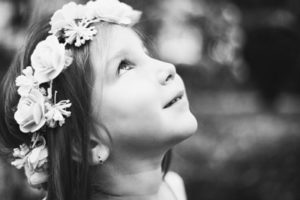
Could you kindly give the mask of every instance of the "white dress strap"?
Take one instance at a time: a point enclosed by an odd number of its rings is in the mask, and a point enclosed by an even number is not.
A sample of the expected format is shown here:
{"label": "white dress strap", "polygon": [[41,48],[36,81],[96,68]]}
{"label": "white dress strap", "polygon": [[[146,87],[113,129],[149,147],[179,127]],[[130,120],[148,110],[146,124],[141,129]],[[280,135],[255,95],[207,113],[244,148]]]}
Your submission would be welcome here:
{"label": "white dress strap", "polygon": [[174,194],[176,196],[177,200],[187,200],[187,198],[184,183],[183,179],[176,173],[172,171],[169,171],[165,176],[165,181],[168,185]]}

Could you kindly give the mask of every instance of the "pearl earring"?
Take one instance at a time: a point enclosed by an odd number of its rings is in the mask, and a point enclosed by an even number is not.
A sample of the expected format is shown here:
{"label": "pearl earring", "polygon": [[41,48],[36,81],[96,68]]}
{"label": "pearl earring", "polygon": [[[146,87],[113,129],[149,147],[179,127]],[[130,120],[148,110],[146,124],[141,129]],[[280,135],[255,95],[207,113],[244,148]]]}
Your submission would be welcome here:
{"label": "pearl earring", "polygon": [[104,162],[101,156],[102,155],[98,155],[98,161],[100,162],[98,163],[102,165]]}

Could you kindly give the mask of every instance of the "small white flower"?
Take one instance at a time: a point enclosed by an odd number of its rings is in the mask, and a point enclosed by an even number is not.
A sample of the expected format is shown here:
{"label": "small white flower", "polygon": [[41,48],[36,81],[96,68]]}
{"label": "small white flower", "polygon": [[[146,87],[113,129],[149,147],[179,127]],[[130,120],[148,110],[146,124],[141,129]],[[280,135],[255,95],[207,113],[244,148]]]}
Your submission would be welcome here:
{"label": "small white flower", "polygon": [[48,126],[53,128],[56,126],[56,122],[58,122],[60,127],[61,126],[65,123],[65,120],[64,115],[65,117],[69,117],[71,116],[71,112],[66,110],[67,108],[71,107],[71,104],[69,100],[63,100],[53,105],[49,104],[51,103],[46,103],[45,107],[46,105],[47,113],[45,114],[45,118],[46,116]]}
{"label": "small white flower", "polygon": [[35,79],[33,75],[33,71],[32,67],[28,66],[22,72],[23,74],[17,77],[16,80],[16,86],[19,87],[17,91],[20,96],[24,96],[28,94],[31,89],[36,88],[38,87],[38,83]]}
{"label": "small white flower", "polygon": [[15,160],[10,163],[18,169],[20,169],[25,166],[24,165],[27,160],[27,156],[30,150],[28,146],[25,144],[23,144],[18,148],[13,149],[13,155],[15,158]]}
{"label": "small white flower", "polygon": [[15,157],[22,158],[26,156],[30,150],[28,146],[26,144],[22,144],[22,145],[19,146],[21,147],[13,149],[13,156]]}
{"label": "small white flower", "polygon": [[84,20],[80,20],[77,22],[74,21],[74,22],[67,25],[64,29],[64,36],[66,39],[66,43],[71,44],[73,44],[74,43],[76,47],[79,47],[84,44],[88,40],[92,40],[94,36],[95,36],[97,32],[94,26],[89,27],[87,26],[91,23],[87,20],[83,19]]}

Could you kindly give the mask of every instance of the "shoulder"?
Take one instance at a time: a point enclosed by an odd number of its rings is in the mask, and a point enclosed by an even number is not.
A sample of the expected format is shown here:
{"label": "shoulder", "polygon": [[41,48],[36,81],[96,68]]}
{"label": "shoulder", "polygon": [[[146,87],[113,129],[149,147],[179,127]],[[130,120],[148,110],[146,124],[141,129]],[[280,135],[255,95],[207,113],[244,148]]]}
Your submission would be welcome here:
{"label": "shoulder", "polygon": [[178,199],[179,200],[187,200],[186,193],[185,189],[184,182],[181,176],[175,172],[171,171],[166,174],[164,179],[166,183],[170,186],[171,189],[174,193]]}

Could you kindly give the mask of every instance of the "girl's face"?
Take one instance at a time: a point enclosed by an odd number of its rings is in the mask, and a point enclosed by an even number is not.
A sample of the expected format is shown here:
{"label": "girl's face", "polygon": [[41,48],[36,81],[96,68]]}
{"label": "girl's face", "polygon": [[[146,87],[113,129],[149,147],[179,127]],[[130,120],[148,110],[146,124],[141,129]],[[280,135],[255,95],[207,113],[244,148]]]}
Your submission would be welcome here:
{"label": "girl's face", "polygon": [[197,122],[193,114],[190,112],[188,100],[186,95],[183,81],[176,72],[174,65],[150,57],[145,50],[141,40],[132,29],[119,26],[113,26],[113,30],[110,36],[109,45],[103,57],[105,61],[104,68],[100,65],[100,57],[95,50],[91,57],[95,73],[95,85],[92,93],[93,105],[93,111],[98,121],[105,125],[112,139],[114,149],[119,148],[123,151],[129,151],[137,153],[142,153],[154,151],[164,151],[191,135],[197,129]]}

